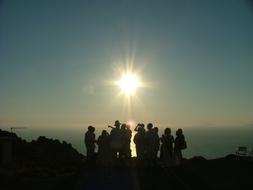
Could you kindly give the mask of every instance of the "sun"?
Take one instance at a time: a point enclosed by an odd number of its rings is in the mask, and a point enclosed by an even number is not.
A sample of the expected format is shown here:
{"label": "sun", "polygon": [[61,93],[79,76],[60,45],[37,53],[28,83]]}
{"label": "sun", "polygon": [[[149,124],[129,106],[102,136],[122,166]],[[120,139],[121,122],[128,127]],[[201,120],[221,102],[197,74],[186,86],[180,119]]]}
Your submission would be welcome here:
{"label": "sun", "polygon": [[117,83],[121,90],[121,92],[127,96],[129,96],[134,95],[138,87],[140,87],[140,82],[137,77],[138,76],[136,76],[132,73],[126,73],[128,74],[123,74],[121,78]]}

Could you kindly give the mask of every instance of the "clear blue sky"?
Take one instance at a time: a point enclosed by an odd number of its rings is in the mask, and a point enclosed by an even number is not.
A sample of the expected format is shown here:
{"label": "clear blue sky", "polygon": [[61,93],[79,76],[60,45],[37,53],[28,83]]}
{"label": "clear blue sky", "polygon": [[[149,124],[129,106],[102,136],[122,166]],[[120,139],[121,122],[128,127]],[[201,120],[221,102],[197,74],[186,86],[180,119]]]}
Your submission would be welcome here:
{"label": "clear blue sky", "polygon": [[[166,1],[122,1],[118,0],[112,1],[80,1],[47,0],[39,1],[33,0],[15,1],[0,1],[0,125],[70,125],[75,124],[79,125],[109,123],[116,119],[125,120],[129,119],[146,122],[151,121],[159,125],[244,124],[253,123],[253,3],[249,1],[225,0],[205,1]],[[132,100],[132,109],[131,116],[124,114],[124,97],[117,97],[118,88],[106,85],[106,80],[114,80],[118,77],[113,68],[120,62],[125,62],[129,57],[133,57],[136,70],[141,68],[140,77],[151,84],[152,88],[145,88],[137,90],[138,100]]]}

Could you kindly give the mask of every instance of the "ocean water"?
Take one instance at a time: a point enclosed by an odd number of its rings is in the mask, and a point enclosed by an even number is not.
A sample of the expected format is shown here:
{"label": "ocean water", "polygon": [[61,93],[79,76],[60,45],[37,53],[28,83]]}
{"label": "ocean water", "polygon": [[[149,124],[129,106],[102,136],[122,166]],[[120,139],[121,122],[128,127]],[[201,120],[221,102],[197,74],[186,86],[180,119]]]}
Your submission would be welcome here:
{"label": "ocean water", "polygon": [[[211,159],[225,156],[232,153],[235,153],[236,148],[239,146],[246,146],[251,150],[253,147],[253,126],[233,127],[219,127],[187,127],[183,128],[184,134],[186,138],[188,148],[185,150],[183,152],[184,157],[189,158],[195,156],[202,156],[208,159]],[[84,143],[84,134],[87,129],[85,128],[78,128],[74,127],[64,128],[56,127],[58,128],[29,127],[24,130],[15,130],[14,132],[19,136],[29,141],[36,139],[40,136],[45,136],[51,138],[67,141],[82,154],[86,154]],[[134,142],[131,143],[132,155],[134,156],[136,155]],[[96,138],[100,135],[102,128],[100,127],[96,132]],[[160,127],[159,132],[160,136],[164,129]],[[177,129],[172,128],[172,133],[173,135]],[[111,131],[107,128],[106,130]]]}

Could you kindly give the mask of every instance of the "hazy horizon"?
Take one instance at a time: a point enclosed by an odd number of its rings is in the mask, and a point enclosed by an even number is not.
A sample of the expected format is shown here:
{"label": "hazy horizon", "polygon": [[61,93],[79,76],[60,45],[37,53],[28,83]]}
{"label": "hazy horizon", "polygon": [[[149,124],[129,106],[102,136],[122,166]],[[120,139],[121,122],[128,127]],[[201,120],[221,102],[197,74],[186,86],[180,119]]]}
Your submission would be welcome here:
{"label": "hazy horizon", "polygon": [[[249,125],[247,126],[242,126],[226,127],[222,126],[212,127],[205,126],[185,127],[181,126],[183,129],[188,146],[183,152],[184,157],[189,158],[196,156],[202,156],[208,159],[212,159],[226,156],[235,153],[237,146],[246,146],[249,150],[253,149],[253,125]],[[81,153],[85,155],[86,151],[84,143],[84,134],[87,130],[87,127],[80,128],[80,127],[75,128],[71,127],[60,127],[56,128],[54,127],[50,128],[40,127],[29,127],[31,128],[17,130],[13,130],[17,135],[24,139],[28,141],[36,140],[40,136],[45,136],[49,138],[57,139],[61,141],[65,141],[69,143]],[[103,129],[106,129],[109,133],[110,129],[109,128],[100,126],[96,128],[95,134],[97,139]],[[131,141],[132,156],[136,156],[135,148],[135,144]],[[165,127],[159,126],[159,135],[161,136]],[[175,132],[178,127],[171,126],[173,136],[175,136]],[[0,127],[1,129],[10,131],[10,127]],[[133,130],[133,137],[135,133]]]}

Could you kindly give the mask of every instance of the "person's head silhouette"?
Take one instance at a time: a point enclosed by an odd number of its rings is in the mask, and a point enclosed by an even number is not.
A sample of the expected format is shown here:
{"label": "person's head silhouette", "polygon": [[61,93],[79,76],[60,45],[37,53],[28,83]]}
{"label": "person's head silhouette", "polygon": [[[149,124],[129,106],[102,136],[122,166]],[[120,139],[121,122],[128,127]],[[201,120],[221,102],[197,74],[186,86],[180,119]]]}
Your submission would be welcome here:
{"label": "person's head silhouette", "polygon": [[88,131],[93,132],[95,131],[95,128],[92,126],[88,126]]}
{"label": "person's head silhouette", "polygon": [[164,131],[165,136],[166,135],[170,135],[171,133],[171,129],[170,128],[166,128]]}
{"label": "person's head silhouette", "polygon": [[176,135],[179,136],[183,134],[183,130],[180,128],[176,131]]}
{"label": "person's head silhouette", "polygon": [[127,126],[124,122],[121,126],[121,129],[124,129],[122,130],[126,129]]}
{"label": "person's head silhouette", "polygon": [[119,128],[121,124],[118,119],[117,121],[116,119],[114,126],[117,128]]}
{"label": "person's head silhouette", "polygon": [[150,130],[153,128],[153,124],[152,123],[148,123],[147,125],[147,129]]}
{"label": "person's head silhouette", "polygon": [[107,136],[108,134],[109,133],[105,130],[103,130],[101,135],[103,136]]}
{"label": "person's head silhouette", "polygon": [[154,127],[153,130],[155,133],[158,133],[158,127]]}

